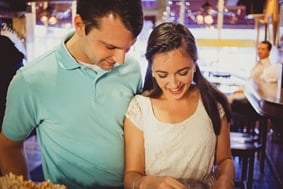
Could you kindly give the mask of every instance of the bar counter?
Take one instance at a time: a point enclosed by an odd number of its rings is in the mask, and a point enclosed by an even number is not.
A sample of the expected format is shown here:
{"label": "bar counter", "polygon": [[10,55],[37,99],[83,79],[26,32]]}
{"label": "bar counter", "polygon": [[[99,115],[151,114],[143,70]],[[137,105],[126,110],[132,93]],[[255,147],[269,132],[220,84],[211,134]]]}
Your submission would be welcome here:
{"label": "bar counter", "polygon": [[269,83],[262,80],[249,80],[245,85],[245,89],[244,93],[251,104],[258,114],[262,116],[263,120],[261,124],[263,136],[263,143],[265,151],[264,157],[267,161],[273,175],[279,188],[283,188],[283,92],[281,84],[281,81],[272,83]]}
{"label": "bar counter", "polygon": [[258,113],[262,116],[269,118],[276,118],[283,119],[283,91],[281,87],[278,82],[273,82],[271,83],[260,80],[254,81],[256,80],[250,80],[246,83],[245,88],[245,94],[249,101],[252,105],[256,111]]}

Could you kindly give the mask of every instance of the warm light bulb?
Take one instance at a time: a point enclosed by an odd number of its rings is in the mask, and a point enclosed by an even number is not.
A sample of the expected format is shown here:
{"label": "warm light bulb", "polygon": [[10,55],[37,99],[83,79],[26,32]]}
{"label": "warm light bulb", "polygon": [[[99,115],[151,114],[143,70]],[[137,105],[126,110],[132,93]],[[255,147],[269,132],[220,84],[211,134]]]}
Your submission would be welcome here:
{"label": "warm light bulb", "polygon": [[44,15],[44,16],[41,17],[40,20],[43,24],[46,24],[48,20],[48,17]]}
{"label": "warm light bulb", "polygon": [[214,22],[213,17],[211,15],[207,15],[205,16],[204,17],[204,23],[210,25]]}
{"label": "warm light bulb", "polygon": [[55,16],[51,16],[48,21],[50,23],[48,24],[55,25],[57,22],[57,18]]}
{"label": "warm light bulb", "polygon": [[203,24],[203,20],[204,22],[203,17],[203,16],[199,14],[199,15],[196,16],[196,20],[197,24]]}

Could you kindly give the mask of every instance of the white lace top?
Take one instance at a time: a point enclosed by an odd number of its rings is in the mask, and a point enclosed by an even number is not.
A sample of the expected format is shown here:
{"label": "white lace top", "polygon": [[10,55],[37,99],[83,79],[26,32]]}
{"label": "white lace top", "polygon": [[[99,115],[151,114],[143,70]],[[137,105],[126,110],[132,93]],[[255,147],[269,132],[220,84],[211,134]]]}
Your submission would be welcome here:
{"label": "white lace top", "polygon": [[[171,176],[175,178],[191,178],[200,180],[205,182],[212,186],[214,182],[212,172],[214,160],[216,141],[216,136],[213,129],[212,123],[203,105],[201,98],[198,103],[196,110],[192,116],[181,122],[174,124],[164,123],[158,120],[155,116],[152,109],[150,98],[139,95],[136,95],[131,102],[126,115],[137,127],[143,131],[144,138],[145,158],[145,175],[166,176]],[[220,106],[219,110],[222,118],[224,114],[222,107]]]}

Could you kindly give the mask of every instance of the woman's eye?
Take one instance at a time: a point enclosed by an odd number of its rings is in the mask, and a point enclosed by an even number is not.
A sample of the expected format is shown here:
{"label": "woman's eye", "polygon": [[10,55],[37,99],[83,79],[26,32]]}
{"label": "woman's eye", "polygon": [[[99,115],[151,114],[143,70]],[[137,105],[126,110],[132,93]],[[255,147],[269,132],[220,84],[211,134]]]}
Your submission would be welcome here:
{"label": "woman's eye", "polygon": [[159,74],[157,75],[161,78],[166,78],[167,76],[167,74]]}
{"label": "woman's eye", "polygon": [[188,74],[189,70],[183,70],[179,72],[179,75],[184,76]]}

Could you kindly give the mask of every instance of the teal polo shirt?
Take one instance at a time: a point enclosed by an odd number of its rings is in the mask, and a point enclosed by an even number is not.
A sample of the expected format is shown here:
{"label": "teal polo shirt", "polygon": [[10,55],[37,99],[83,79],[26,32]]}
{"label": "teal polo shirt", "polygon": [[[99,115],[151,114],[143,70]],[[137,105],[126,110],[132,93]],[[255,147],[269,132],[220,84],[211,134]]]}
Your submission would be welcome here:
{"label": "teal polo shirt", "polygon": [[10,140],[23,140],[35,127],[42,154],[42,162],[45,179],[49,179],[51,182],[64,184],[71,189],[96,188],[100,186],[123,186],[124,159],[123,119],[129,103],[135,93],[140,90],[142,82],[139,63],[128,55],[123,65],[116,65],[111,71],[100,70],[96,72],[85,66],[77,63],[75,59],[71,56],[62,42],[58,47],[39,57],[19,70],[10,85],[8,92],[6,113],[3,124],[3,132]]}

